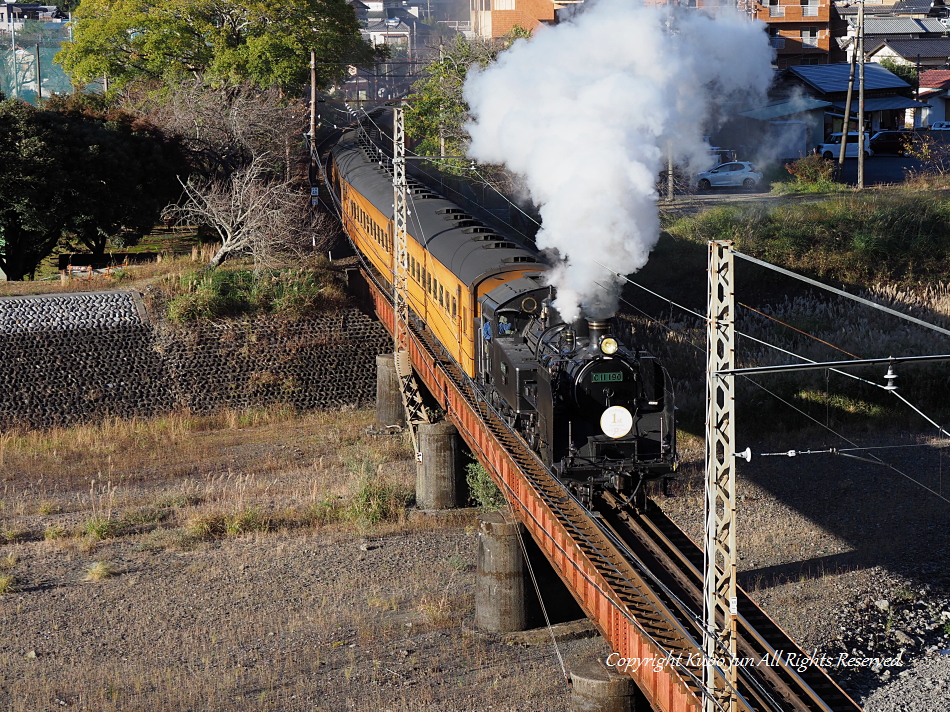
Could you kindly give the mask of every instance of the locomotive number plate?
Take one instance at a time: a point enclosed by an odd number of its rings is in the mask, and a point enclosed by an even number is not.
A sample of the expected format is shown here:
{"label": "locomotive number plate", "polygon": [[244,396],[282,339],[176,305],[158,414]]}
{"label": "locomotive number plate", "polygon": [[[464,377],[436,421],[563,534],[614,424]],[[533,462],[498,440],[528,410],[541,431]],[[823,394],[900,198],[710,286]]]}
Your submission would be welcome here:
{"label": "locomotive number plate", "polygon": [[623,381],[623,372],[604,372],[602,373],[592,373],[592,383],[615,382],[619,382]]}

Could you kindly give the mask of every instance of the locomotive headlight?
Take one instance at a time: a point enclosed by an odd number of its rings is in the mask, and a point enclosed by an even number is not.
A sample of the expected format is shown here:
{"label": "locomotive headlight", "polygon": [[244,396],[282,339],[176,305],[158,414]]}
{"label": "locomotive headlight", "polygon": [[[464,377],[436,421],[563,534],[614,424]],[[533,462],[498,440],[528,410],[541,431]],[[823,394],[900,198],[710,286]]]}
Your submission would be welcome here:
{"label": "locomotive headlight", "polygon": [[600,343],[600,349],[604,354],[609,355],[616,353],[619,347],[618,342],[613,337],[604,337]]}

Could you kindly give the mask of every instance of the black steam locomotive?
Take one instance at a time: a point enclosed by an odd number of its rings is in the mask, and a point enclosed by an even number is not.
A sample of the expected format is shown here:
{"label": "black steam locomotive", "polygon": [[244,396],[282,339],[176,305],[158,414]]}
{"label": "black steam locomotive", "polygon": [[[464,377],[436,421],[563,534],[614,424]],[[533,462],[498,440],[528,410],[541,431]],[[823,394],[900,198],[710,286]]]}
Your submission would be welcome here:
{"label": "black steam locomotive", "polygon": [[[675,469],[676,453],[673,393],[669,376],[655,358],[630,344],[613,328],[613,319],[564,322],[552,306],[554,291],[544,284],[545,263],[537,250],[493,225],[489,225],[417,181],[410,179],[406,294],[412,316],[433,334],[512,427],[518,430],[554,473],[589,504],[596,491],[606,488],[631,499],[646,479],[659,477]],[[348,236],[382,282],[391,282],[394,269],[393,192],[384,114],[377,113],[367,124],[344,133],[329,153],[326,172]]]}

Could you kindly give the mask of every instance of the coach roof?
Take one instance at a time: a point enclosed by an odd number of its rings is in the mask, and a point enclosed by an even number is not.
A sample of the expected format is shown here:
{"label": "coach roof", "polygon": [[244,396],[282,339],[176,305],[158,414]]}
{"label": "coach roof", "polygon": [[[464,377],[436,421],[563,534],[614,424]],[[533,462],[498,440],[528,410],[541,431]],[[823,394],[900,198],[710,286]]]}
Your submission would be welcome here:
{"label": "coach roof", "polygon": [[[528,269],[547,270],[537,253],[520,246],[511,238],[485,225],[466,213],[456,205],[409,178],[407,233],[472,290],[488,276],[502,272]],[[343,136],[332,151],[342,177],[391,222],[394,213],[392,175],[361,147],[355,130]]]}

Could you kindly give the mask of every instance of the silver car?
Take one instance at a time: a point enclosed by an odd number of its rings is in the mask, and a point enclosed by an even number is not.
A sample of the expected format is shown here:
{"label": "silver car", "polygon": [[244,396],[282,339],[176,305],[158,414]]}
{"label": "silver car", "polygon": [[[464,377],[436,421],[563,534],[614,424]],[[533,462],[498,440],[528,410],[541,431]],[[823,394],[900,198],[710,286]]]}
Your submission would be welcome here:
{"label": "silver car", "polygon": [[760,182],[764,174],[755,170],[754,164],[747,162],[730,162],[721,164],[710,170],[698,174],[697,181],[698,189],[707,190],[713,187],[738,187],[755,188]]}

